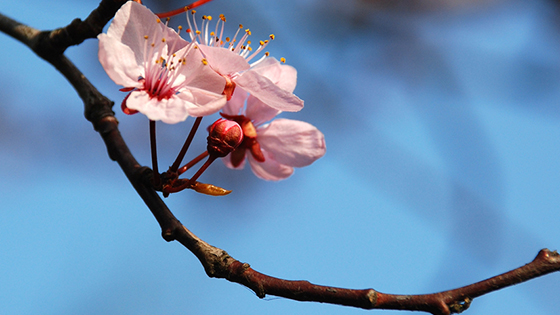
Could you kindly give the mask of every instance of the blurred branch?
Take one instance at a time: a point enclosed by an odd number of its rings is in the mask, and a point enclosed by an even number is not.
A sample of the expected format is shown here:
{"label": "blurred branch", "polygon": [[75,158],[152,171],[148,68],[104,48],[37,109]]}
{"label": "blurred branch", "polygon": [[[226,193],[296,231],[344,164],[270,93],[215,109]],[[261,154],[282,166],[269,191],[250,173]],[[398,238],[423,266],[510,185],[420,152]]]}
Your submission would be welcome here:
{"label": "blurred branch", "polygon": [[52,31],[39,31],[0,14],[0,30],[25,44],[37,54],[53,65],[74,87],[84,103],[86,117],[100,134],[106,145],[109,157],[118,163],[137,192],[151,211],[161,227],[163,238],[167,241],[177,240],[192,252],[198,258],[210,277],[223,278],[243,285],[251,289],[261,298],[268,294],[301,301],[322,302],[371,309],[417,310],[437,314],[448,314],[461,312],[468,308],[473,298],[556,271],[560,270],[560,255],[543,248],[532,262],[514,270],[462,288],[425,295],[401,295],[385,294],[371,289],[355,290],[316,285],[306,281],[293,281],[276,278],[255,271],[248,264],[237,261],[224,251],[201,240],[180,223],[156,192],[151,183],[153,172],[149,168],[141,166],[135,159],[118,130],[118,122],[112,110],[113,102],[101,94],[77,68],[62,54],[69,45],[77,45],[87,38],[91,38],[96,36],[124,2],[120,0],[103,0],[84,22],[77,19],[66,27]]}

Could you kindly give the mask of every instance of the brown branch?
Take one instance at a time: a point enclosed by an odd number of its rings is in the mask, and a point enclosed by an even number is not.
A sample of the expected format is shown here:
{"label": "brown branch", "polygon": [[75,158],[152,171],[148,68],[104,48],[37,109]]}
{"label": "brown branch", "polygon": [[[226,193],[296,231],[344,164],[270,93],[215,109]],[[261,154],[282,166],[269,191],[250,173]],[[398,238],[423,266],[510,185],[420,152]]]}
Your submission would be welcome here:
{"label": "brown branch", "polygon": [[49,32],[36,30],[0,14],[0,30],[17,39],[28,46],[36,53],[51,63],[74,87],[84,103],[86,117],[100,134],[106,145],[110,158],[118,163],[137,192],[151,211],[162,229],[162,236],[167,241],[177,240],[197,257],[210,277],[223,278],[243,285],[251,289],[262,299],[268,294],[300,301],[315,301],[371,309],[416,310],[441,315],[461,312],[468,308],[473,298],[556,271],[560,270],[560,256],[556,253],[543,248],[532,262],[506,273],[458,289],[423,295],[397,295],[381,293],[372,289],[355,290],[316,285],[306,281],[293,281],[276,278],[255,271],[248,264],[237,261],[226,252],[203,241],[181,224],[165,204],[151,185],[152,170],[142,166],[137,162],[127,146],[118,129],[118,122],[112,110],[113,103],[99,92],[71,62],[62,54],[67,45],[80,43],[83,39],[95,36],[110,19],[123,1],[103,0],[98,8],[83,22],[74,22],[66,28]]}

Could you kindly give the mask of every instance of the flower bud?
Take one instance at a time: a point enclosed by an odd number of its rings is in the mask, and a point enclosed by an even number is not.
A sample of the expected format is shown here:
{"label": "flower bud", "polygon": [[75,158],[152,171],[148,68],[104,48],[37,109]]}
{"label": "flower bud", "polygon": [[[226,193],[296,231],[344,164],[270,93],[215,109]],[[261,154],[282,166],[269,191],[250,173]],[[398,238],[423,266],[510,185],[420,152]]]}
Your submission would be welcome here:
{"label": "flower bud", "polygon": [[238,145],[242,143],[243,139],[243,131],[241,127],[238,123],[231,120],[220,118],[209,127],[209,135],[207,139],[208,142],[207,149],[210,156],[219,157],[224,157],[237,148]]}

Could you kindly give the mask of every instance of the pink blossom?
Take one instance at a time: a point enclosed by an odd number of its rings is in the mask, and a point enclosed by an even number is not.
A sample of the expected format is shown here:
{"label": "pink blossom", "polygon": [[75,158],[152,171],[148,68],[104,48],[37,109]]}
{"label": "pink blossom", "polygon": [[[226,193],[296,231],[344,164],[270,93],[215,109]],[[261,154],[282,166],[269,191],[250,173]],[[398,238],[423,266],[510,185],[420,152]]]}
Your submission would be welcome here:
{"label": "pink blossom", "polygon": [[[268,51],[258,60],[250,64],[251,60],[263,51],[270,41],[274,39],[274,35],[270,35],[270,40],[259,41],[259,45],[254,51],[251,45],[251,41],[247,39],[251,33],[248,29],[241,31],[244,26],[240,25],[233,38],[223,37],[225,20],[225,16],[221,15],[215,26],[214,30],[209,30],[212,16],[203,16],[203,20],[200,30],[194,20],[194,11],[191,11],[193,23],[187,14],[191,39],[198,42],[199,49],[210,67],[227,80],[226,88],[224,92],[230,100],[236,88],[241,88],[265,104],[277,110],[294,112],[302,109],[304,102],[292,93],[293,89],[288,89],[272,81],[256,69],[259,64],[274,58],[268,58]],[[241,38],[237,38],[240,32],[244,33]],[[293,71],[294,77],[297,72]]]}
{"label": "pink blossom", "polygon": [[121,90],[130,92],[123,102],[123,110],[128,113],[142,112],[151,120],[159,120],[170,124],[183,121],[189,116],[204,116],[217,112],[225,105],[226,97],[223,93],[226,81],[222,76],[218,75],[203,61],[203,57],[193,44],[184,40],[172,29],[163,24],[149,9],[135,2],[131,1],[123,5],[116,14],[106,34],[99,34],[99,60],[109,76],[116,83],[125,87]]}
{"label": "pink blossom", "polygon": [[[326,153],[326,147],[323,134],[315,127],[308,123],[300,121],[287,119],[277,119],[268,124],[265,124],[281,112],[268,106],[256,97],[241,89],[237,88],[231,99],[223,110],[222,116],[229,119],[234,120],[240,124],[244,133],[243,142],[237,149],[223,159],[224,163],[231,168],[242,168],[246,157],[253,172],[260,178],[267,180],[280,180],[289,177],[293,172],[295,167],[301,167],[309,165]],[[295,87],[296,80],[295,71],[292,67],[279,64],[275,59],[269,59],[256,66],[254,70],[275,84],[291,92]]]}

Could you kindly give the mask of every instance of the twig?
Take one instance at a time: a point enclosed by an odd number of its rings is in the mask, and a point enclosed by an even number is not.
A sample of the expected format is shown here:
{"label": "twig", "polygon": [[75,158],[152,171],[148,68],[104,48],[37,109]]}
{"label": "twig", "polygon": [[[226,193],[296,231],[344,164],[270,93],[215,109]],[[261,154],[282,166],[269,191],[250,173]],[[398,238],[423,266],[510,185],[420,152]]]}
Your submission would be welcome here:
{"label": "twig", "polygon": [[40,31],[27,26],[0,14],[0,30],[22,42],[43,58],[49,62],[70,82],[84,102],[85,115],[104,140],[110,158],[118,163],[137,192],[151,211],[161,227],[163,238],[167,241],[177,240],[197,257],[210,277],[223,278],[243,285],[251,289],[261,298],[269,294],[296,300],[322,302],[371,309],[416,310],[441,315],[461,312],[468,308],[473,298],[556,271],[560,270],[560,257],[558,253],[543,249],[532,262],[506,273],[458,289],[423,295],[397,295],[381,293],[372,289],[355,290],[316,285],[306,281],[293,281],[276,278],[255,271],[248,264],[237,261],[224,251],[203,241],[181,224],[165,204],[154,189],[150,182],[153,172],[149,168],[139,165],[128,148],[118,129],[118,123],[112,110],[113,103],[99,92],[71,62],[62,54],[68,45],[78,44],[86,38],[94,37],[111,18],[123,1],[103,0],[98,8],[92,12],[86,21],[74,20],[68,27],[52,31]]}

